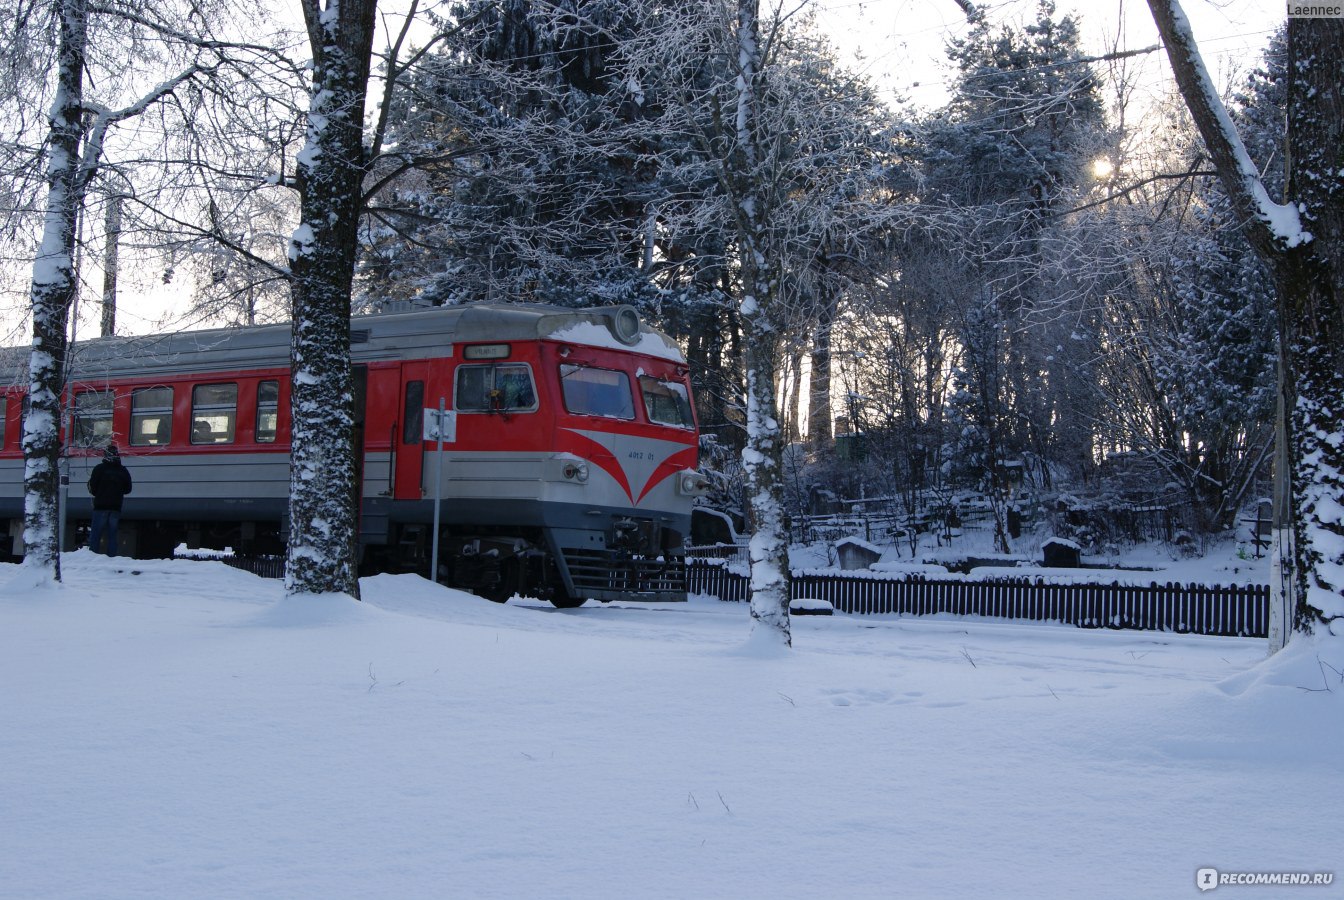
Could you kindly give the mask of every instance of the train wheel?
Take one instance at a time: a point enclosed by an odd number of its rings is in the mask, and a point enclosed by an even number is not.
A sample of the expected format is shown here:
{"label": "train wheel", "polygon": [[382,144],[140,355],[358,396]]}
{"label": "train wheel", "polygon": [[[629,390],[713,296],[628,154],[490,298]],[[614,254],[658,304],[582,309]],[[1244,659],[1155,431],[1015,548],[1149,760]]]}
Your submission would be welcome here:
{"label": "train wheel", "polygon": [[487,599],[497,603],[504,603],[520,591],[520,567],[517,559],[509,559],[500,563],[499,570],[499,580],[494,584],[482,590],[481,595]]}

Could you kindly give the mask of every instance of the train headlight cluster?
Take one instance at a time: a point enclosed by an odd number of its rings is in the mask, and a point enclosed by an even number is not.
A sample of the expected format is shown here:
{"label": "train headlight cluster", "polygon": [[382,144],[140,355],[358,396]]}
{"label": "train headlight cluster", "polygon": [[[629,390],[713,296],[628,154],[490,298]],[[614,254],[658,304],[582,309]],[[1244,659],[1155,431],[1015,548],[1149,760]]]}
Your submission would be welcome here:
{"label": "train headlight cluster", "polygon": [[678,476],[677,485],[678,493],[687,496],[698,496],[704,494],[709,486],[709,480],[698,472],[692,471],[685,471]]}
{"label": "train headlight cluster", "polygon": [[587,483],[589,476],[589,468],[586,462],[567,462],[564,466],[562,472],[563,476],[568,480],[575,481],[579,483]]}

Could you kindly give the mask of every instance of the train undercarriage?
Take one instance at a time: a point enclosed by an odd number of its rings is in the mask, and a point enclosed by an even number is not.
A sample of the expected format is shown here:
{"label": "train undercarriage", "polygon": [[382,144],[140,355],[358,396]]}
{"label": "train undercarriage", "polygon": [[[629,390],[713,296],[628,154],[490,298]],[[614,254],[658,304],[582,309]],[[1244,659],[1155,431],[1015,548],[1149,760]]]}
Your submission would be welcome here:
{"label": "train undercarriage", "polygon": [[[615,600],[680,601],[685,599],[685,569],[681,533],[656,527],[651,521],[626,517],[616,521],[608,533],[588,532],[580,534],[535,528],[446,528],[441,531],[436,581],[501,603],[516,594],[546,600],[560,608],[576,607],[589,598],[607,602]],[[371,570],[414,572],[428,576],[432,563],[430,527],[410,524],[399,529],[398,539],[382,548],[369,548],[365,555]]]}
{"label": "train undercarriage", "polygon": [[[685,600],[685,572],[682,533],[647,518],[614,515],[606,529],[447,525],[441,529],[436,581],[502,603],[516,594],[548,601],[560,608],[573,608],[592,598],[606,603],[614,600],[675,601]],[[139,558],[169,558],[184,551],[229,551],[240,559],[281,560],[285,552],[285,534],[280,521],[122,519],[119,530],[119,554]],[[417,522],[388,525],[385,543],[361,544],[360,574],[413,573],[429,577],[432,564],[432,525]],[[74,518],[68,521],[64,549],[71,550],[87,545],[88,519]],[[15,520],[0,546],[0,558],[21,559],[22,546]]]}

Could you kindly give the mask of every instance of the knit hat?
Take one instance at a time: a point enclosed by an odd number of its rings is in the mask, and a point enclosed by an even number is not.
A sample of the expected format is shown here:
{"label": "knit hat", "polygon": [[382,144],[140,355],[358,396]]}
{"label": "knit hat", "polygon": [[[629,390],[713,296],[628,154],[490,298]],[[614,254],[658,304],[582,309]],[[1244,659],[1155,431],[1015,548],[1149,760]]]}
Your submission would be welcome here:
{"label": "knit hat", "polygon": [[119,461],[119,452],[117,446],[114,444],[109,444],[105,450],[104,455],[104,459],[108,461]]}

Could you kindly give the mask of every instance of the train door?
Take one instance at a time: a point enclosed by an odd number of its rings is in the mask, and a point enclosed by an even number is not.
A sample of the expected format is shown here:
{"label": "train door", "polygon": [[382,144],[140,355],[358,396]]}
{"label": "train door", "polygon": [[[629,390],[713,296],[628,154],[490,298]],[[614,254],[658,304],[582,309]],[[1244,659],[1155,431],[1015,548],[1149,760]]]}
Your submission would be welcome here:
{"label": "train door", "polygon": [[353,434],[352,438],[355,463],[355,493],[357,508],[362,509],[362,502],[365,471],[365,452],[368,367],[364,365],[354,365],[353,370]]}
{"label": "train door", "polygon": [[419,500],[423,498],[422,479],[424,410],[427,402],[426,389],[428,366],[427,362],[411,362],[403,364],[401,372],[402,388],[401,392],[402,406],[395,446],[394,481],[394,498],[402,500]]}

